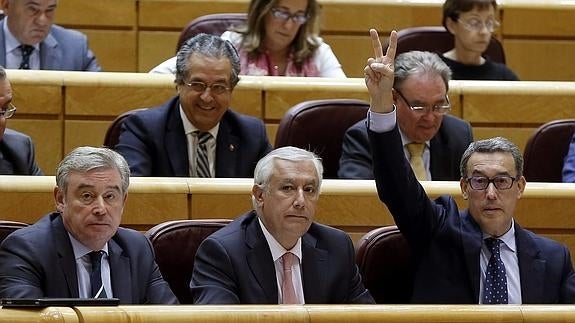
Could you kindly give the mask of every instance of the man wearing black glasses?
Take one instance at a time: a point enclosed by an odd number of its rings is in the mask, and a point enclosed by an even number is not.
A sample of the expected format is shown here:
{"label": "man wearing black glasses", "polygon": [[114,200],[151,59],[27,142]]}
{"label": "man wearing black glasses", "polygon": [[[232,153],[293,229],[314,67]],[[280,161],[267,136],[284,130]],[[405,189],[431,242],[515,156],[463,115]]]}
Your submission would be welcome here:
{"label": "man wearing black glasses", "polygon": [[501,137],[473,142],[463,154],[460,165],[460,185],[463,198],[468,201],[468,209],[461,212],[451,196],[443,196],[434,201],[430,200],[416,178],[403,154],[400,135],[395,119],[399,111],[393,101],[394,63],[397,35],[394,31],[390,36],[390,46],[384,54],[377,32],[370,30],[375,56],[369,60],[364,70],[366,83],[371,99],[367,125],[374,161],[374,171],[379,198],[386,204],[403,235],[409,242],[414,260],[414,285],[411,299],[413,303],[470,304],[520,304],[575,303],[575,276],[568,248],[554,241],[537,235],[522,228],[514,219],[516,204],[524,192],[526,181],[522,175],[523,167],[523,156],[515,144]]}
{"label": "man wearing black glasses", "polygon": [[175,81],[178,94],[161,106],[136,113],[124,121],[118,144],[113,148],[125,157],[129,165],[133,176],[178,177],[253,177],[253,172],[257,161],[271,150],[264,124],[260,119],[238,113],[230,109],[233,89],[239,81],[240,64],[238,54],[231,43],[213,35],[199,34],[185,42],[177,54],[177,63]]}
{"label": "man wearing black glasses", "polygon": [[[392,93],[394,103],[397,108],[397,120],[404,148],[404,154],[410,161],[419,180],[459,180],[458,164],[463,152],[473,139],[471,126],[466,122],[447,113],[452,109],[447,93],[451,72],[449,68],[435,53],[418,51],[400,54],[395,62],[395,81]],[[358,179],[373,179],[372,161],[365,120],[362,120],[348,129],[344,137],[338,173],[339,178]]]}
{"label": "man wearing black glasses", "polygon": [[0,66],[0,175],[44,175],[36,163],[33,143],[30,137],[22,133],[6,128],[7,119],[11,118],[16,113],[16,108],[12,103],[13,96],[11,85],[7,77],[4,67]]}

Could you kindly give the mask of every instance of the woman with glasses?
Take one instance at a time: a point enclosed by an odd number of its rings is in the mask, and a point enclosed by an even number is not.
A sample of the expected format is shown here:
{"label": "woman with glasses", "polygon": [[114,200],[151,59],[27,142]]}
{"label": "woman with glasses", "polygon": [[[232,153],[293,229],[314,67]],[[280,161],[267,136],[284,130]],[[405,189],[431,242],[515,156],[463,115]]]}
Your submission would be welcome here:
{"label": "woman with glasses", "polygon": [[252,75],[337,77],[346,78],[339,62],[330,47],[318,36],[319,28],[319,7],[316,0],[252,0],[249,6],[247,24],[230,32],[223,33],[222,38],[230,40],[239,50],[241,62],[241,74]]}
{"label": "woman with glasses", "polygon": [[[231,42],[239,52],[241,67],[240,75],[268,76],[297,76],[346,78],[346,76],[337,58],[330,47],[319,36],[319,6],[316,0],[252,0],[249,6],[246,24],[224,33],[221,37]],[[153,68],[149,73],[175,73],[175,57]]]}
{"label": "woman with glasses", "polygon": [[519,80],[516,74],[505,65],[491,60],[483,55],[489,45],[493,33],[500,24],[496,19],[496,0],[446,0],[443,6],[443,25],[454,37],[454,48],[442,54],[441,57],[452,70],[452,79],[458,80]]}

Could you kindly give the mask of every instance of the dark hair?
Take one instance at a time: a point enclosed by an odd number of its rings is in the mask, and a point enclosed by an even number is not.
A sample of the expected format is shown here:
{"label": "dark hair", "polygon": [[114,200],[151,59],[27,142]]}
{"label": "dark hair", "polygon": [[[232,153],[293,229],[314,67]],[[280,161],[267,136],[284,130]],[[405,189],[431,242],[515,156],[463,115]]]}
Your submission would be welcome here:
{"label": "dark hair", "polygon": [[176,73],[175,84],[183,84],[186,77],[189,72],[189,57],[195,54],[208,57],[217,58],[225,58],[229,59],[232,69],[230,79],[230,85],[233,89],[239,81],[240,65],[239,56],[234,46],[228,41],[222,39],[218,36],[201,33],[189,39],[182,45],[177,54],[176,67]]}
{"label": "dark hair", "polygon": [[494,152],[510,153],[513,157],[517,175],[515,176],[519,177],[523,175],[523,166],[524,162],[523,157],[518,147],[514,143],[507,139],[502,137],[496,137],[477,141],[471,143],[463,154],[460,163],[460,174],[462,178],[467,177],[467,164],[470,158],[473,153],[496,153]]}
{"label": "dark hair", "polygon": [[[277,4],[279,0],[251,0],[248,10],[248,15],[246,25],[235,28],[234,31],[243,34],[241,47],[248,53],[248,57],[253,59],[263,53],[262,43],[265,33],[265,18]],[[301,69],[306,60],[312,56],[320,44],[319,35],[319,13],[320,9],[317,0],[308,0],[306,12],[308,19],[300,28],[291,45],[294,53],[294,63],[297,69]]]}
{"label": "dark hair", "polygon": [[446,0],[443,5],[443,16],[442,23],[445,28],[447,28],[446,21],[448,17],[454,21],[458,21],[460,14],[466,12],[470,11],[476,8],[481,9],[479,10],[485,9],[491,6],[495,9],[497,9],[497,5],[496,0]]}

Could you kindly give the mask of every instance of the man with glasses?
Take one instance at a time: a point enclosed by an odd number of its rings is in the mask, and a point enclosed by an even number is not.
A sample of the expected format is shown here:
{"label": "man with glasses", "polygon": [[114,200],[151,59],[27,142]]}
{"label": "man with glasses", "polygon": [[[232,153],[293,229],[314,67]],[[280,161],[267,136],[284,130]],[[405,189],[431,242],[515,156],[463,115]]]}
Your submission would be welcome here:
{"label": "man with glasses", "polygon": [[263,122],[257,118],[240,114],[230,109],[233,90],[239,80],[239,59],[236,51],[231,43],[213,35],[200,34],[185,42],[177,55],[177,69],[175,80],[178,95],[161,106],[136,113],[125,120],[122,127],[122,131],[115,149],[125,157],[129,165],[133,176],[176,177],[252,177],[256,162],[271,150]]}
{"label": "man with glasses", "polygon": [[11,118],[16,113],[16,107],[12,104],[13,96],[11,85],[7,77],[5,68],[0,65],[0,175],[44,175],[36,163],[34,146],[30,137],[22,133],[6,128],[7,119]]}
{"label": "man with glasses", "polygon": [[[394,103],[397,108],[397,119],[406,157],[410,160],[420,180],[459,180],[458,164],[463,152],[473,139],[470,125],[466,122],[448,114],[451,108],[449,98],[447,94],[450,77],[450,70],[436,54],[428,52],[414,51],[400,54],[395,63],[395,83],[393,91],[393,97]],[[339,178],[356,179],[373,179],[372,161],[367,131],[365,126],[366,120],[362,120],[349,128],[344,137],[338,173]]]}
{"label": "man with glasses", "polygon": [[499,137],[473,142],[464,152],[460,165],[460,186],[463,199],[468,201],[468,208],[460,212],[452,196],[442,196],[435,200],[429,199],[423,187],[419,184],[404,157],[401,136],[396,123],[396,116],[400,109],[393,104],[394,68],[397,34],[393,31],[390,36],[390,46],[384,54],[377,32],[371,29],[374,58],[370,58],[364,70],[366,84],[371,100],[367,126],[373,156],[375,180],[379,197],[386,205],[403,235],[408,240],[414,259],[414,282],[411,301],[415,303],[466,304],[522,304],[575,303],[575,276],[568,248],[552,240],[542,237],[522,228],[514,219],[515,208],[525,189],[526,181],[522,175],[523,167],[523,157],[517,146],[506,139]]}
{"label": "man with glasses", "polygon": [[453,73],[452,78],[456,80],[519,80],[516,74],[504,64],[495,62],[483,54],[489,46],[493,33],[499,26],[496,16],[497,5],[496,0],[446,0],[443,5],[443,25],[454,37],[454,47],[441,55],[442,60],[450,67]]}

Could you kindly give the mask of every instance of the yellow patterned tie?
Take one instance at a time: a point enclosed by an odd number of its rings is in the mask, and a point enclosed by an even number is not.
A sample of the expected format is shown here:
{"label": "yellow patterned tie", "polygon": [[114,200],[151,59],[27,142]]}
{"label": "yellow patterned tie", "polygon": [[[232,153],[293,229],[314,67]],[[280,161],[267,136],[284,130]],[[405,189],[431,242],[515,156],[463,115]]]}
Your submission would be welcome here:
{"label": "yellow patterned tie", "polygon": [[427,180],[427,176],[425,167],[423,159],[423,153],[425,145],[424,143],[415,143],[415,142],[406,145],[408,151],[410,155],[410,163],[415,174],[418,180]]}

